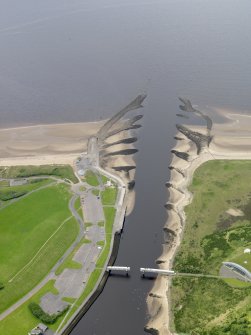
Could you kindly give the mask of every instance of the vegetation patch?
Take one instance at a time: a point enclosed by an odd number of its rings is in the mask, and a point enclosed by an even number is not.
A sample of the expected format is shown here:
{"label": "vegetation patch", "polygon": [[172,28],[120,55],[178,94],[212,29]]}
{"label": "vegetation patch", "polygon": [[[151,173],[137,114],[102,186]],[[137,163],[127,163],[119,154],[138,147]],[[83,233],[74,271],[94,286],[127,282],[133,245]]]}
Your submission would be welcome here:
{"label": "vegetation patch", "polygon": [[[27,301],[6,317],[0,322],[0,334],[17,335],[27,335],[30,330],[37,326],[38,320],[30,311],[28,306],[32,302],[39,303],[42,296],[50,292],[54,294],[58,294],[58,293],[54,286],[55,281],[51,280],[49,282]],[[49,328],[56,329],[64,316],[60,316],[54,324],[49,326]]]}
{"label": "vegetation patch", "polygon": [[30,180],[27,184],[16,186],[0,186],[0,200],[5,201],[7,201],[13,199],[18,198],[28,193],[36,190],[51,183],[52,183],[52,181],[47,179],[43,180],[40,179],[35,182],[35,180]]}
{"label": "vegetation patch", "polygon": [[93,189],[92,191],[93,195],[98,196],[99,196],[100,192],[98,189]]}
{"label": "vegetation patch", "polygon": [[80,197],[78,197],[74,204],[74,207],[77,212],[81,206],[81,204]]}
{"label": "vegetation patch", "polygon": [[101,197],[103,206],[104,205],[115,205],[116,200],[117,196],[117,188],[115,187],[106,187],[104,191],[101,192]]}
{"label": "vegetation patch", "polygon": [[[193,195],[193,202],[185,208],[186,218],[186,224],[183,239],[174,262],[174,268],[177,272],[200,273],[218,275],[223,261],[233,261],[251,270],[251,256],[244,253],[245,248],[251,248],[251,214],[250,183],[246,182],[251,179],[251,161],[211,161],[204,164],[195,171],[192,185],[188,188]],[[251,288],[250,283],[246,283],[233,279],[226,279],[175,277],[172,281],[171,297],[172,301],[173,327],[177,333],[181,333],[201,335],[209,335],[227,334],[231,335],[250,334],[251,325],[246,328],[241,326],[250,319],[246,316],[242,318],[243,313],[248,315],[248,311],[251,306],[250,301],[244,299],[251,294]],[[231,207],[242,211],[245,216],[233,217],[225,212]]]}
{"label": "vegetation patch", "polygon": [[20,166],[4,167],[0,167],[0,178],[21,178],[35,176],[44,176],[46,175],[51,176],[55,176],[60,178],[67,179],[71,180],[73,183],[77,183],[78,181],[71,166],[69,165],[48,165],[34,166],[30,165],[32,166]]}
{"label": "vegetation patch", "polygon": [[68,297],[63,297],[62,300],[70,304],[73,304],[76,300],[76,298]]}
{"label": "vegetation patch", "polygon": [[61,274],[66,268],[77,269],[81,269],[83,265],[73,260],[73,258],[76,253],[83,244],[87,244],[92,242],[91,241],[85,238],[82,238],[81,240],[73,250],[59,266],[55,272],[55,273],[57,276]]}
{"label": "vegetation patch", "polygon": [[110,234],[112,233],[114,221],[116,213],[116,209],[113,207],[104,207],[105,222],[105,228],[106,234]]}
{"label": "vegetation patch", "polygon": [[34,302],[31,302],[28,307],[29,307],[29,309],[33,315],[44,323],[47,324],[54,324],[60,316],[61,316],[69,309],[69,305],[67,306],[61,311],[57,313],[51,315],[45,312],[44,311],[40,306],[40,305]]}
{"label": "vegetation patch", "polygon": [[85,173],[84,177],[86,182],[91,186],[98,186],[99,184],[99,182],[97,177],[95,173],[90,170],[87,170]]}
{"label": "vegetation patch", "polygon": [[94,225],[90,222],[86,222],[84,223],[85,229],[86,229],[93,226]]}

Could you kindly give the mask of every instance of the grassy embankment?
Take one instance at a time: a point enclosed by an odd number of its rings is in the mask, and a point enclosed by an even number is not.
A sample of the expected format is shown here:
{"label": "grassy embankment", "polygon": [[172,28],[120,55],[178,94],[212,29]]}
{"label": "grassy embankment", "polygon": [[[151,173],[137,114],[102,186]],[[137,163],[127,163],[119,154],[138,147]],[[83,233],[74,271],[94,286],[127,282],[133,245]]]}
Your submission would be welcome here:
{"label": "grassy embankment", "polygon": [[[251,188],[250,184],[251,176],[251,161],[211,161],[204,164],[195,172],[192,184],[189,189],[193,194],[193,202],[185,208],[186,218],[186,224],[183,239],[174,263],[174,269],[178,272],[200,273],[218,275],[222,262],[227,260],[237,262],[251,270],[251,254],[243,254],[244,248],[251,248]],[[172,301],[173,325],[177,333],[183,333],[197,335],[251,335],[251,288],[249,284],[233,280],[176,277],[172,283],[171,295]],[[230,208],[243,210],[244,215],[237,217],[231,216],[225,212]]]}
{"label": "grassy embankment", "polygon": [[19,198],[24,195],[25,195],[30,192],[39,189],[39,188],[47,185],[53,183],[53,181],[49,179],[38,179],[34,180],[31,180],[27,182],[27,184],[15,186],[9,186],[9,183],[5,182],[6,181],[0,182],[0,205],[4,206],[10,202],[10,200],[14,199]]}
{"label": "grassy embankment", "polygon": [[66,219],[72,217],[68,207],[68,203],[71,196],[67,186],[60,184],[33,193],[1,210],[0,213],[0,281],[4,283],[5,287],[0,293],[0,312],[5,310],[33,288],[46,275],[56,262],[63,254],[68,247],[72,244],[78,233],[78,226],[73,218],[63,223]]}
{"label": "grassy embankment", "polygon": [[43,165],[41,166],[22,166],[4,167],[0,167],[0,178],[21,178],[35,176],[52,176],[70,180],[74,183],[78,183],[78,180],[74,174],[72,167],[68,165]]}

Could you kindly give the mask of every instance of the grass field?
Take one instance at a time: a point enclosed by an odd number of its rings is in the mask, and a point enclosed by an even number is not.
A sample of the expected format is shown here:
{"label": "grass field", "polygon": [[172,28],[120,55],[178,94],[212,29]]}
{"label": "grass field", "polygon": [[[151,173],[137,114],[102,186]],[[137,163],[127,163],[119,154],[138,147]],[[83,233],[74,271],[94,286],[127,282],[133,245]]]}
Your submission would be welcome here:
{"label": "grass field", "polygon": [[98,178],[97,178],[96,174],[89,170],[87,171],[86,172],[84,176],[86,182],[91,186],[98,186],[99,184]]}
{"label": "grass field", "polygon": [[67,165],[43,165],[41,166],[22,166],[4,167],[0,167],[0,178],[19,178],[32,176],[47,175],[63,178],[70,179],[73,183],[77,183],[78,181],[71,166]]}
{"label": "grass field", "polygon": [[115,187],[106,187],[104,191],[101,192],[101,196],[102,204],[105,205],[115,205],[115,203],[117,196],[117,188]]}
{"label": "grass field", "polygon": [[[7,207],[0,210],[0,281],[4,283],[5,287],[0,293],[0,312],[6,309],[34,287],[48,272],[65,251],[74,241],[78,233],[78,226],[74,219],[70,218],[71,214],[68,208],[68,203],[71,196],[67,186],[60,184],[33,193]],[[69,221],[64,221],[69,217]]]}
{"label": "grass field", "polygon": [[[244,248],[251,247],[251,189],[250,185],[251,177],[251,161],[211,161],[204,164],[195,172],[192,184],[189,189],[193,194],[193,202],[185,208],[186,218],[186,224],[183,239],[174,263],[174,269],[179,272],[205,273],[217,275],[223,261],[230,260],[238,262],[251,270],[251,262],[250,255],[243,255]],[[247,315],[251,307],[250,302],[243,303],[244,299],[251,294],[251,289],[249,285],[238,284],[233,280],[228,280],[201,278],[177,278],[173,279],[173,285],[171,290],[173,322],[173,327],[179,333],[205,335],[231,334],[251,335],[251,328],[244,328],[242,323],[238,324],[238,319],[243,320],[241,315]],[[225,212],[230,208],[243,210],[244,216],[238,217],[231,216]],[[251,325],[250,321],[245,319],[247,324]],[[241,329],[242,333],[238,333]]]}

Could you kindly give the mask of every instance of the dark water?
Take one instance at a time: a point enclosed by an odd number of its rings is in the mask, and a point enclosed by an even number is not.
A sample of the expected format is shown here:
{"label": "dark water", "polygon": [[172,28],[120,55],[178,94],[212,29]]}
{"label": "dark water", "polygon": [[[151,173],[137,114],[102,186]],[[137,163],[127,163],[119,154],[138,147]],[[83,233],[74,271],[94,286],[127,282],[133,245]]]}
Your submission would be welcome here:
{"label": "dark water", "polygon": [[154,261],[161,252],[162,228],[166,219],[164,204],[167,196],[164,184],[169,178],[170,151],[174,144],[175,123],[183,121],[175,116],[178,111],[177,96],[186,96],[201,107],[214,106],[251,110],[250,90],[251,84],[251,19],[251,1],[221,0],[167,0],[163,1],[139,0],[73,0],[69,1],[63,0],[0,0],[0,127],[9,125],[94,120],[107,117],[125,105],[138,94],[148,92],[148,97],[145,103],[143,125],[137,147],[136,204],[133,214],[127,219],[116,264],[132,266],[133,270],[130,279],[110,277],[103,293],[71,334],[108,335],[143,334],[146,317],[145,297],[154,282],[141,280],[137,270],[141,266],[154,266]]}

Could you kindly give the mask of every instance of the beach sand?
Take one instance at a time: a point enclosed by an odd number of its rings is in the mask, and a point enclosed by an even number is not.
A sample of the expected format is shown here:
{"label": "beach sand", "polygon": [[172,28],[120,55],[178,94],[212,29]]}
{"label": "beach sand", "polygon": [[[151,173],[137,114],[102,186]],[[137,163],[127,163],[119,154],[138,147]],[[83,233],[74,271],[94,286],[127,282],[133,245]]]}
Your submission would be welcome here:
{"label": "beach sand", "polygon": [[0,129],[0,166],[23,165],[60,164],[68,164],[72,165],[74,160],[81,153],[86,151],[88,138],[96,133],[103,123],[104,122],[91,122],[87,123],[71,123],[61,124],[41,125],[4,129]]}
{"label": "beach sand", "polygon": [[[171,171],[170,183],[174,186],[169,189],[169,198],[168,203],[172,205],[172,208],[168,210],[168,218],[164,228],[168,228],[173,232],[171,241],[164,241],[162,254],[157,261],[161,269],[172,269],[172,264],[178,248],[182,240],[185,222],[185,218],[184,207],[191,203],[192,199],[192,194],[187,190],[190,184],[195,170],[206,161],[217,159],[241,160],[246,159],[251,159],[251,115],[242,114],[232,111],[218,109],[217,111],[226,118],[226,122],[221,124],[214,124],[212,131],[213,138],[208,149],[203,150],[198,156],[195,144],[179,133],[176,135],[184,140],[178,140],[174,149],[178,151],[184,151],[189,153],[189,161],[182,160],[173,154],[173,157],[170,166],[175,167]],[[170,329],[171,322],[170,317],[170,288],[171,281],[168,277],[158,276],[152,289],[147,299],[148,310],[150,318],[146,328],[150,332],[154,331],[161,335],[169,335],[173,334]],[[205,133],[205,127],[188,126],[188,128]]]}

